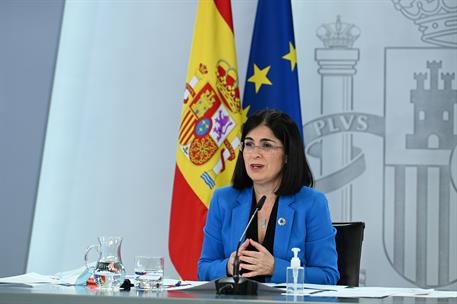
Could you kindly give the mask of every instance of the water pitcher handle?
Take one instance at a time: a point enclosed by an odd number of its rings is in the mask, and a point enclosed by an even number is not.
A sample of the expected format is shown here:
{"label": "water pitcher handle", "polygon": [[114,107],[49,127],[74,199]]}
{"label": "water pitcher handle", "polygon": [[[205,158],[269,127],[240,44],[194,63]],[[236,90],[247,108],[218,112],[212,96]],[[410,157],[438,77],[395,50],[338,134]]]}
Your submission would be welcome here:
{"label": "water pitcher handle", "polygon": [[89,272],[93,272],[94,271],[96,266],[89,266],[88,256],[90,251],[94,249],[96,249],[97,252],[100,259],[100,246],[96,244],[92,245],[89,245],[91,246],[87,247],[86,251],[84,255],[85,264],[86,268]]}

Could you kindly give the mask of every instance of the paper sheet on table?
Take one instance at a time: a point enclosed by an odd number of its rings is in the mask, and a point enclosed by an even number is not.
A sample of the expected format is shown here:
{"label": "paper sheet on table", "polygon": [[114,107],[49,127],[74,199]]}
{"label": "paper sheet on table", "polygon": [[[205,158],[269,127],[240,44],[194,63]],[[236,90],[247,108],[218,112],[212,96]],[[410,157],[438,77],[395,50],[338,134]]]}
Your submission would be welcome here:
{"label": "paper sheet on table", "polygon": [[431,289],[409,288],[400,288],[378,287],[351,287],[343,289],[336,291],[324,291],[316,293],[311,294],[311,296],[322,297],[332,297],[355,298],[381,298],[391,296],[410,296],[408,297],[425,296],[430,294],[435,290]]}
{"label": "paper sheet on table", "polygon": [[34,285],[41,284],[56,284],[59,280],[57,277],[53,276],[37,274],[32,272],[33,273],[30,273],[14,276],[0,278],[0,284],[5,284],[17,286],[29,287],[33,287]]}
{"label": "paper sheet on table", "polygon": [[323,292],[322,290],[306,289],[304,289],[303,292],[282,292],[281,295],[288,296],[309,296]]}
{"label": "paper sheet on table", "polygon": [[[180,286],[176,287],[169,287],[166,289],[170,291],[177,290],[201,291],[216,291],[215,280],[211,281],[182,281]],[[277,293],[282,291],[281,289],[277,288],[274,287],[275,284],[270,284],[258,283],[257,288],[258,291],[273,292]]]}
{"label": "paper sheet on table", "polygon": [[323,290],[332,290],[336,291],[345,289],[348,286],[344,285],[331,285],[313,284],[306,283],[302,286],[304,286],[304,289],[308,289]]}
{"label": "paper sheet on table", "polygon": [[85,285],[87,280],[90,275],[85,266],[78,268],[73,270],[62,272],[57,273],[53,275],[44,275],[33,272],[20,275],[0,278],[0,284],[7,284],[10,286],[15,285],[13,286],[32,287],[38,285],[46,284],[59,285]]}
{"label": "paper sheet on table", "polygon": [[[192,289],[206,284],[209,282],[203,281],[183,281],[168,279],[164,279],[164,285],[168,291],[181,290]],[[179,286],[178,284],[179,281]]]}
{"label": "paper sheet on table", "polygon": [[[208,283],[207,281],[183,281],[175,279],[170,279],[164,278],[163,281],[163,286],[165,290],[169,291],[182,290],[195,288],[201,285],[204,285]],[[133,284],[135,281],[135,277],[136,279],[137,275],[131,274],[127,274],[125,279],[129,279]]]}
{"label": "paper sheet on table", "polygon": [[[442,291],[434,290],[427,294],[422,294],[414,295],[414,297],[425,298],[457,298],[457,291]],[[412,295],[405,293],[399,293],[394,295],[395,296],[411,297]]]}
{"label": "paper sheet on table", "polygon": [[[338,291],[346,288],[348,286],[338,285],[330,285],[312,284],[307,283],[303,284],[304,288],[303,292],[295,293],[291,293],[283,292],[282,295],[295,296],[306,296],[319,293],[325,291]],[[286,291],[286,285],[284,284],[274,284],[276,288],[281,288],[282,291]]]}

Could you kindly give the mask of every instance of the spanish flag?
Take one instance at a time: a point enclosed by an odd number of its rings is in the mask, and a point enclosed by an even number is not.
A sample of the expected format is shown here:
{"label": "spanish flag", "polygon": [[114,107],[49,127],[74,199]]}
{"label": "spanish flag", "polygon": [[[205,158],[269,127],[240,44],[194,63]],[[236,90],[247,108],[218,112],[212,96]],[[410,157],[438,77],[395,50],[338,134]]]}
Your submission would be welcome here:
{"label": "spanish flag", "polygon": [[173,190],[169,236],[169,251],[172,262],[182,279],[189,280],[197,280],[197,265],[201,250],[205,222],[210,200],[215,189],[230,184],[239,149],[243,114],[241,109],[233,26],[230,0],[199,0],[193,40],[185,87],[176,158],[176,167]]}

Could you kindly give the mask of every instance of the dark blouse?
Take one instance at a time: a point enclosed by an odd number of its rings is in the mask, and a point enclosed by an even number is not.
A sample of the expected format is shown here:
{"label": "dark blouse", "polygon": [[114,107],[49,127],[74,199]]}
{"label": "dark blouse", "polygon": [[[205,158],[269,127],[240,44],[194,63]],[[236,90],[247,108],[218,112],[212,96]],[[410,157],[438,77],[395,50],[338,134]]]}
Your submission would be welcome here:
{"label": "dark blouse", "polygon": [[[277,213],[278,209],[278,203],[279,197],[277,197],[271,212],[264,240],[262,244],[273,256],[274,241],[276,222]],[[258,242],[258,217],[256,216],[253,220],[250,226],[247,231],[246,235],[246,239],[251,239]],[[254,191],[253,192],[251,209],[249,217],[250,218],[254,212],[257,204]],[[261,282],[265,282],[265,275],[249,278]],[[254,251],[258,251],[254,246],[249,245],[247,250]],[[241,274],[245,273],[244,268],[240,271],[240,275]]]}

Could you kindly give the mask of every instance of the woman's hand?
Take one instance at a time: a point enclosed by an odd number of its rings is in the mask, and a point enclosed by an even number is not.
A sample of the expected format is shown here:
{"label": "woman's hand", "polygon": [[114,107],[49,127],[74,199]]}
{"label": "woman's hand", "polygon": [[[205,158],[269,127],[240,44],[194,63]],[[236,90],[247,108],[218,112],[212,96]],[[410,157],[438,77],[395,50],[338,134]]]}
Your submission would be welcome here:
{"label": "woman's hand", "polygon": [[[246,277],[252,277],[260,275],[272,275],[274,271],[274,258],[268,250],[264,246],[259,243],[249,239],[249,243],[259,251],[248,251],[240,248],[240,254],[239,252],[240,260],[240,268],[244,269],[247,271],[241,276]],[[248,246],[246,244],[245,248]]]}
{"label": "woman's hand", "polygon": [[228,276],[233,276],[233,267],[234,259],[236,252],[234,252],[236,251],[232,252],[229,258],[227,265],[227,272]]}
{"label": "woman's hand", "polygon": [[[233,252],[232,252],[229,258],[227,265],[227,273],[229,276],[233,276],[233,267],[236,251],[235,251]],[[240,246],[239,251],[240,252],[246,249],[249,244],[249,240],[245,240],[245,242]],[[240,257],[240,254],[239,255]]]}

